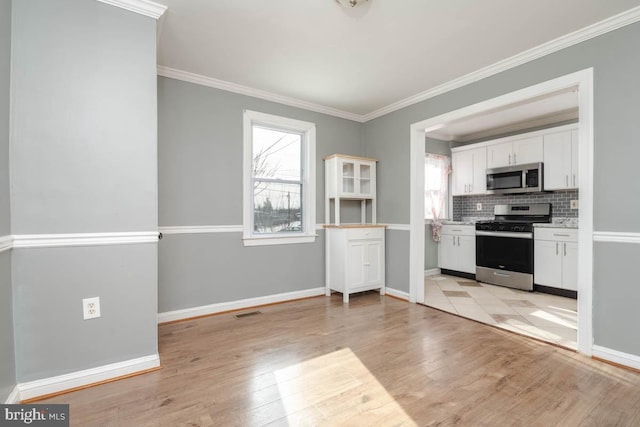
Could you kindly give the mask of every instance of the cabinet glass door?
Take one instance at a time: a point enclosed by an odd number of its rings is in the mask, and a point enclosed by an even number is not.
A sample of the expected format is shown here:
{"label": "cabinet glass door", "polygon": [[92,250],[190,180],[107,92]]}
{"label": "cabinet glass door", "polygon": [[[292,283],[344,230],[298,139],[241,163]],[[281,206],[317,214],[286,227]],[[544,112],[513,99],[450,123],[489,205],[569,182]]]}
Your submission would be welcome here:
{"label": "cabinet glass door", "polygon": [[366,195],[370,195],[372,190],[371,179],[371,165],[367,164],[359,164],[359,178],[360,178],[359,182],[360,186],[359,191],[362,194]]}
{"label": "cabinet glass door", "polygon": [[345,193],[354,193],[355,189],[355,165],[353,162],[349,162],[343,161],[342,164],[342,191]]}

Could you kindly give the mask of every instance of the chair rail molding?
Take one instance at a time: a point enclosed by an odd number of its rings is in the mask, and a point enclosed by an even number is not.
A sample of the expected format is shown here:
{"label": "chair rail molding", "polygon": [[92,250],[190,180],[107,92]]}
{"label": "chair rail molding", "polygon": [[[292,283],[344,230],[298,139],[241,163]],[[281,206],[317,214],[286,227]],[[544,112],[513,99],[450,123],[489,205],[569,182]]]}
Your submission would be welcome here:
{"label": "chair rail molding", "polygon": [[158,231],[146,231],[144,232],[119,232],[97,233],[80,233],[58,234],[37,234],[15,235],[11,236],[13,241],[12,248],[33,248],[56,247],[87,246],[100,246],[129,244],[158,243]]}

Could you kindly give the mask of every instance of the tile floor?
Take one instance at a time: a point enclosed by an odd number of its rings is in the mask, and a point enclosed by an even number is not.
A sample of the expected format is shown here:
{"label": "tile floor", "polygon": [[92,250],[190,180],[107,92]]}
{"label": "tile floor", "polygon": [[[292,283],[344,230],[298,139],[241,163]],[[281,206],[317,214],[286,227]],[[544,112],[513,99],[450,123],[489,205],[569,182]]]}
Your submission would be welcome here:
{"label": "tile floor", "polygon": [[547,294],[524,291],[477,282],[473,280],[450,276],[440,275],[425,277],[425,305],[485,323],[557,344],[572,349],[577,349],[577,300]]}

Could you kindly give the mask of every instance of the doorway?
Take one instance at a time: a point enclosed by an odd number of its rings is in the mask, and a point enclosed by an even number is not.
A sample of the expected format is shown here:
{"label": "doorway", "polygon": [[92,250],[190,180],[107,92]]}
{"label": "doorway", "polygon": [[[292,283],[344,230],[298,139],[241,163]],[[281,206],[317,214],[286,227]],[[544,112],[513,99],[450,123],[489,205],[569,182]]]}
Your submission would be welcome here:
{"label": "doorway", "polygon": [[578,93],[579,176],[580,200],[579,213],[578,298],[577,308],[578,314],[578,327],[577,348],[582,354],[591,355],[593,338],[592,323],[592,290],[593,274],[592,270],[593,250],[592,236],[593,232],[593,69],[587,69],[523,89],[412,124],[410,128],[411,161],[410,246],[410,298],[412,302],[425,302],[424,268],[425,223],[424,218],[424,161],[425,133],[439,129],[450,123],[468,117],[522,103],[557,92],[576,89]]}

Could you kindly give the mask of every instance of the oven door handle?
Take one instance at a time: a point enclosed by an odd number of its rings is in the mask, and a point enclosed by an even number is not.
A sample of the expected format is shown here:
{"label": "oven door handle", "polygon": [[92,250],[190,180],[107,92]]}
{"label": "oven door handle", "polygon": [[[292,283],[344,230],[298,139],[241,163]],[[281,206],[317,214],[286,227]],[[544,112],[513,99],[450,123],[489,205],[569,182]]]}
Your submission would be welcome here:
{"label": "oven door handle", "polygon": [[476,236],[498,237],[507,238],[513,238],[532,239],[533,237],[532,233],[514,232],[502,232],[480,231],[476,231]]}

